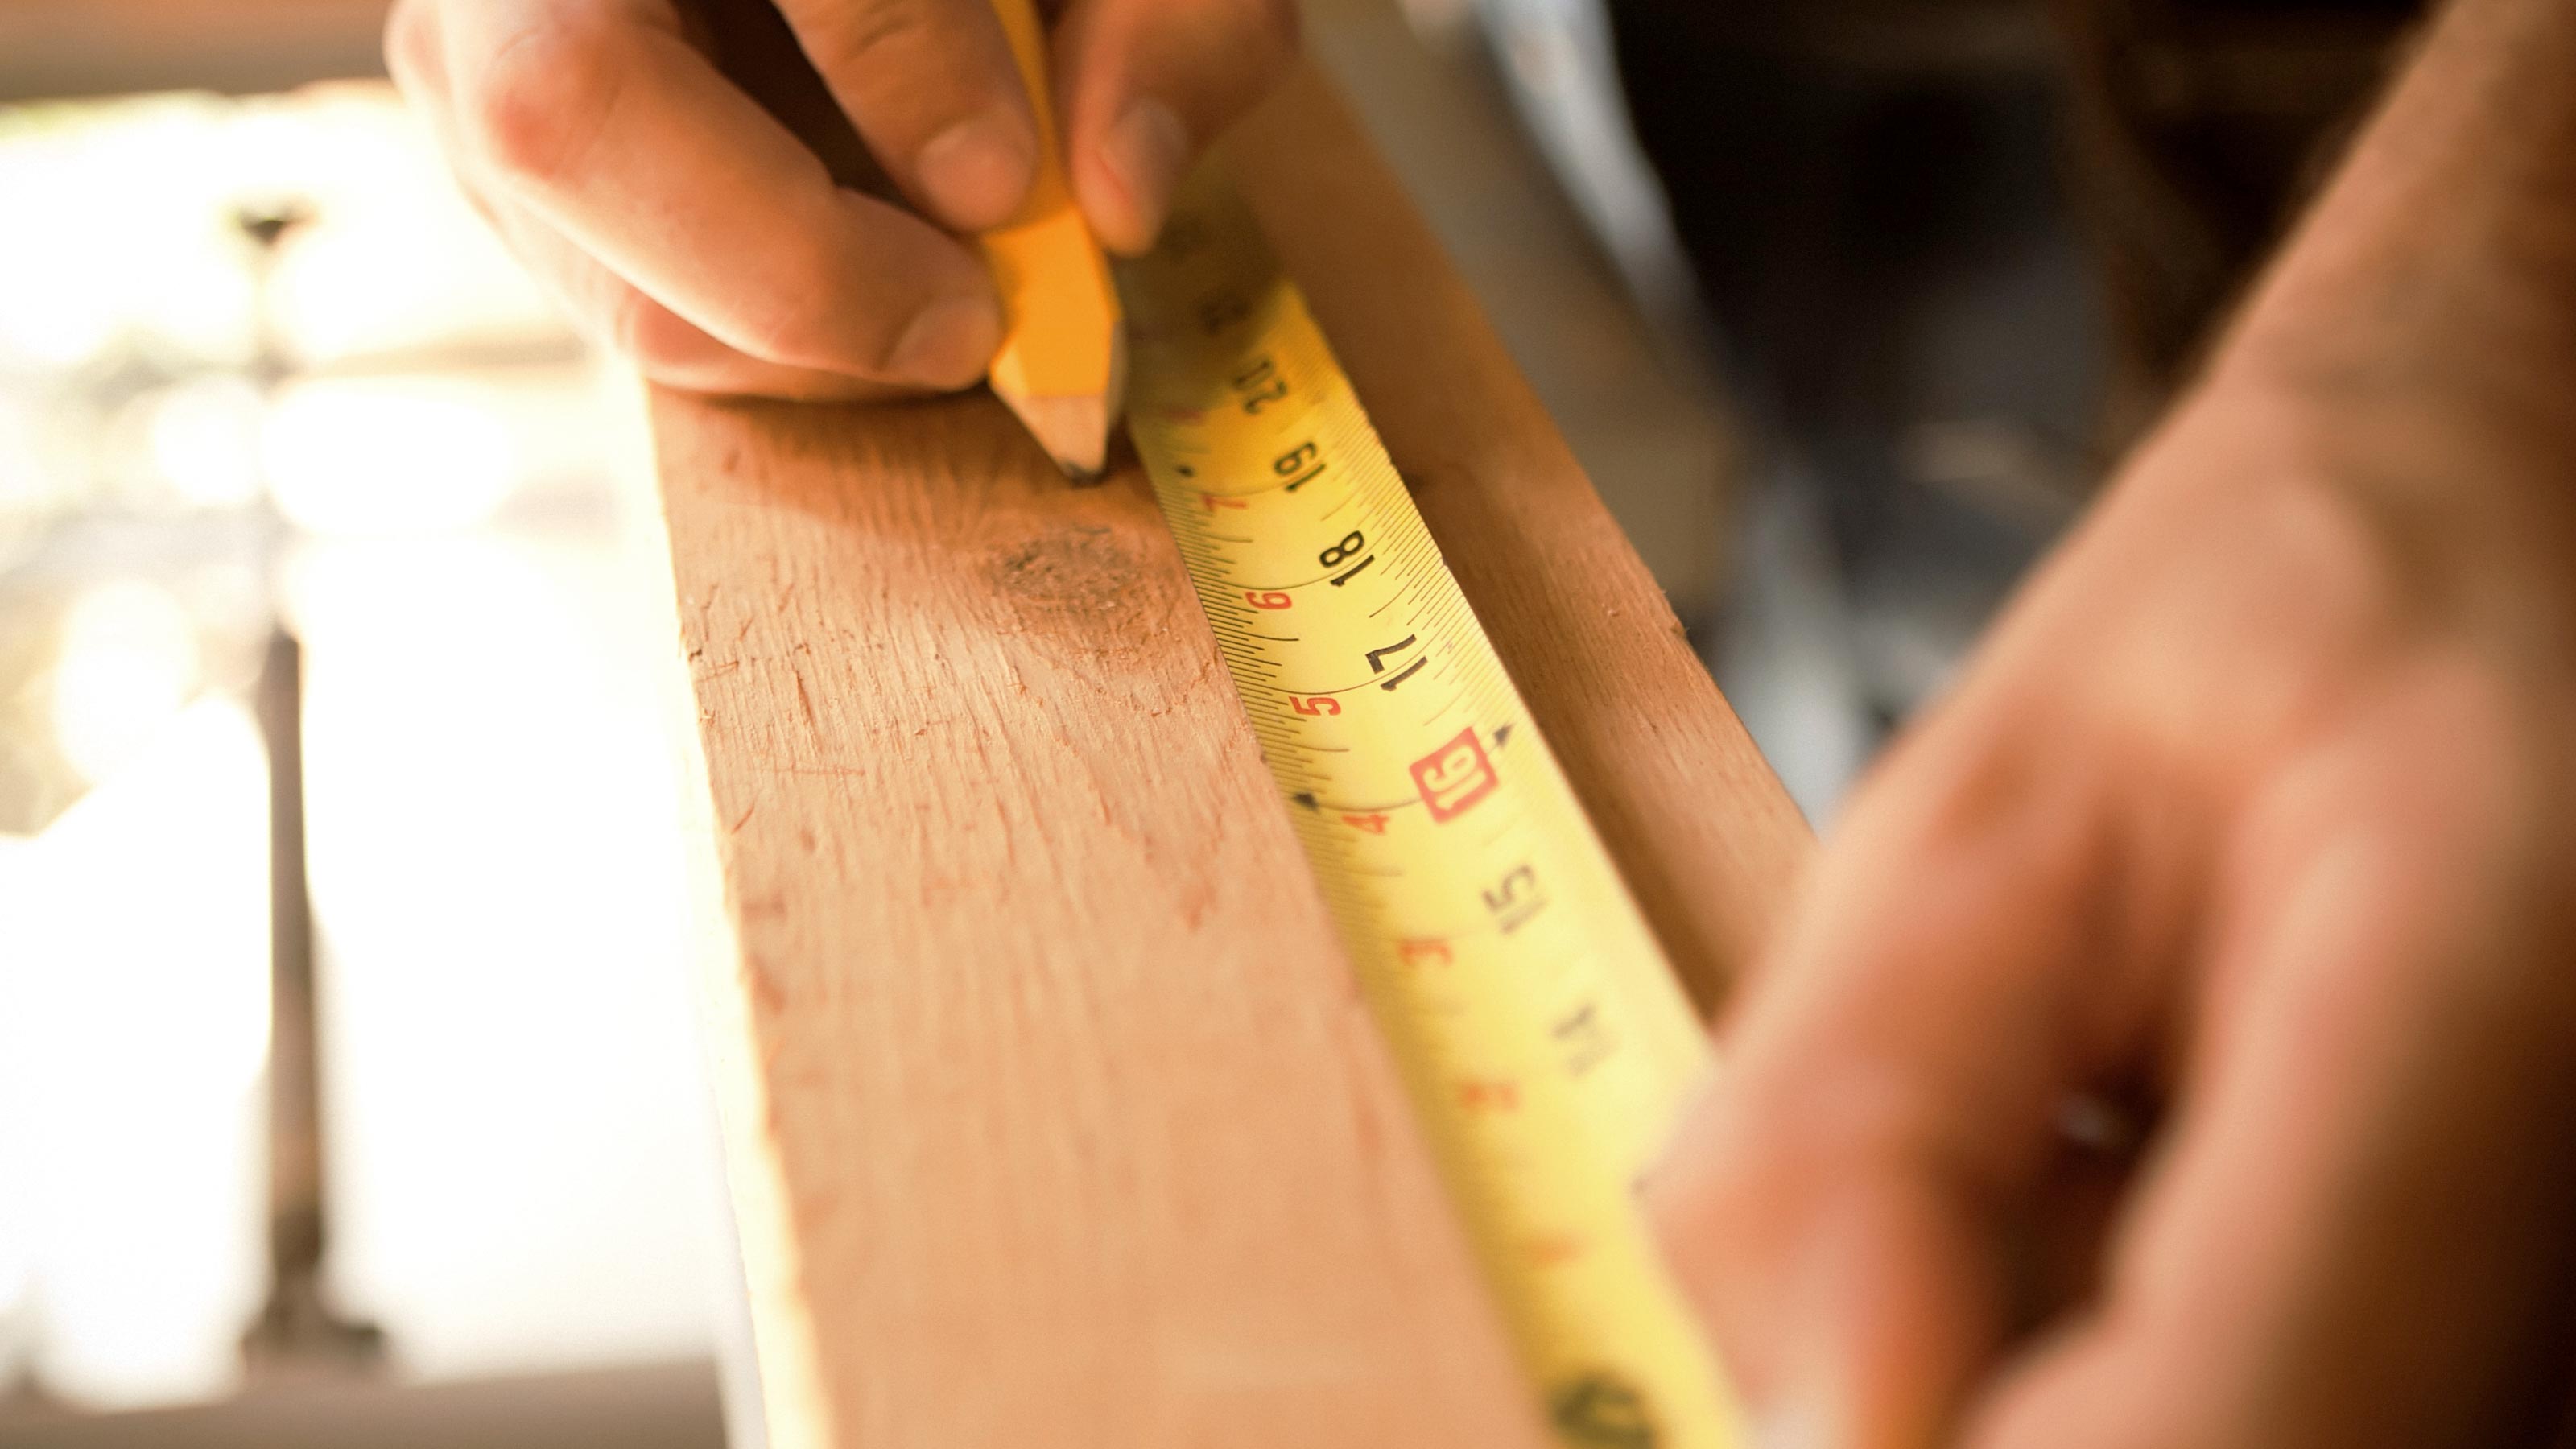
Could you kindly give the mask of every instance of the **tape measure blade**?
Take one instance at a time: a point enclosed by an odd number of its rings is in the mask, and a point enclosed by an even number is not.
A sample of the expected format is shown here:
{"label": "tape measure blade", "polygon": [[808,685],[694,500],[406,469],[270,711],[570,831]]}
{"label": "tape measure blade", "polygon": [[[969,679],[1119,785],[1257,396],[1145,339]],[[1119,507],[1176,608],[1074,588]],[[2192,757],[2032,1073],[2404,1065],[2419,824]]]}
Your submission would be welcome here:
{"label": "tape measure blade", "polygon": [[1731,1415],[1692,1319],[1663,1275],[1628,1186],[1705,1064],[1706,1043],[1654,941],[1305,305],[1221,176],[1205,166],[1180,197],[1160,248],[1125,277],[1136,350],[1130,428],[1288,812],[1559,1439],[1572,1446],[1719,1446],[1733,1442]]}

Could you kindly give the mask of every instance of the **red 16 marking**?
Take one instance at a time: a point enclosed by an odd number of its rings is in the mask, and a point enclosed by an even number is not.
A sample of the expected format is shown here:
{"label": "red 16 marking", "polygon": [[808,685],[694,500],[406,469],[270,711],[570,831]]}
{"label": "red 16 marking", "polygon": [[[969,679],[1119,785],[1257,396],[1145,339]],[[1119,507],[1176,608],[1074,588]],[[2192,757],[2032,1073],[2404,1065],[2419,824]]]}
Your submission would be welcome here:
{"label": "red 16 marking", "polygon": [[1434,824],[1447,822],[1489,795],[1498,783],[1495,770],[1471,726],[1408,767]]}

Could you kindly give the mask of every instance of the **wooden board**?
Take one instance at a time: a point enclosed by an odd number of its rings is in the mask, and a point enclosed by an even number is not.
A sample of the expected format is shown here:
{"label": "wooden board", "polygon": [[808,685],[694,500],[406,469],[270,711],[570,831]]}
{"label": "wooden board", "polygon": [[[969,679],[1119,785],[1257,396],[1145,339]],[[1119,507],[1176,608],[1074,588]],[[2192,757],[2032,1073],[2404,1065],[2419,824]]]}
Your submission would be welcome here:
{"label": "wooden board", "polygon": [[[703,878],[713,1026],[771,1441],[776,1446],[1537,1444],[1502,1341],[1161,522],[1132,463],[1097,490],[1071,490],[989,396],[865,410],[722,404],[664,394],[653,411],[712,846]],[[1304,74],[1240,131],[1232,154],[1476,604],[1668,943],[1708,994],[1759,937],[1805,847],[1804,829],[1680,637],[1679,628],[1387,174],[1326,87]]]}

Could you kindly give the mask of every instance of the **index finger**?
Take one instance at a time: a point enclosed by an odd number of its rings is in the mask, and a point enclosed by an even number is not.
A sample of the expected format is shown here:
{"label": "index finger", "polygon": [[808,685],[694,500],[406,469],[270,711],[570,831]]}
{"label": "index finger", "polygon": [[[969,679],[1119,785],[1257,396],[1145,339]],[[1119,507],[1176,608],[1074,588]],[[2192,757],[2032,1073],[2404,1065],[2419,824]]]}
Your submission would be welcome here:
{"label": "index finger", "polygon": [[798,42],[880,164],[912,200],[955,229],[973,231],[1000,225],[1015,213],[1034,178],[1040,134],[1004,33],[987,0],[777,0]]}
{"label": "index finger", "polygon": [[647,294],[726,344],[759,359],[899,384],[957,387],[980,375],[1001,333],[989,276],[966,247],[898,207],[836,187],[821,162],[681,36],[677,14],[663,0],[455,0],[441,10],[440,47],[452,123],[462,139],[463,164]]}
{"label": "index finger", "polygon": [[2094,928],[2108,854],[2104,794],[2077,763],[1977,748],[1978,730],[1954,728],[1902,754],[1857,803],[1785,948],[1755,983],[1710,1092],[1647,1187],[1675,1274],[1700,1309],[1768,1444],[1932,1444],[1955,1416],[1967,1386],[2004,1337],[2011,1309],[2002,1212],[2038,1187],[2056,1157],[2059,1106],[2129,1025],[2104,1017],[2097,1003],[2129,995],[2117,989],[2075,998],[2066,964],[2111,956]]}

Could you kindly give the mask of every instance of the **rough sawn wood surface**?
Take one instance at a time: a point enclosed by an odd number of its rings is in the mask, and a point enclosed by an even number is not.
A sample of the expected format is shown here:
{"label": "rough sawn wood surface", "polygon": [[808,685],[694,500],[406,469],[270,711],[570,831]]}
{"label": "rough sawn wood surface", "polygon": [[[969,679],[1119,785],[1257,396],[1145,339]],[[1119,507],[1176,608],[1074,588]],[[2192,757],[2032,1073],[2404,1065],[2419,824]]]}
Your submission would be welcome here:
{"label": "rough sawn wood surface", "polygon": [[[723,403],[661,394],[652,412],[698,736],[711,1016],[771,1443],[797,1446],[1532,1446],[1542,1437],[1164,527],[1132,462],[1098,489],[1072,490],[989,396],[866,409]],[[1239,178],[1338,349],[1464,586],[1686,978],[1704,1001],[1755,947],[1807,846],[1804,827],[1692,654],[1660,596],[1381,164],[1326,86],[1303,74],[1229,142]]]}

